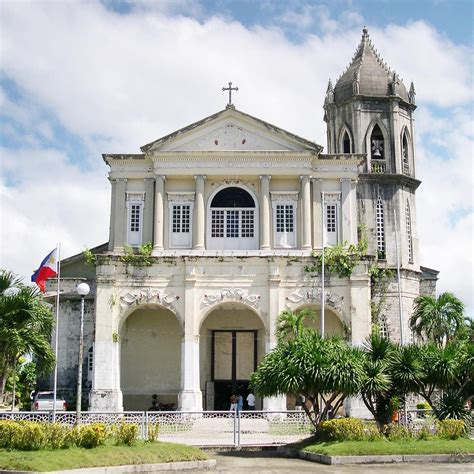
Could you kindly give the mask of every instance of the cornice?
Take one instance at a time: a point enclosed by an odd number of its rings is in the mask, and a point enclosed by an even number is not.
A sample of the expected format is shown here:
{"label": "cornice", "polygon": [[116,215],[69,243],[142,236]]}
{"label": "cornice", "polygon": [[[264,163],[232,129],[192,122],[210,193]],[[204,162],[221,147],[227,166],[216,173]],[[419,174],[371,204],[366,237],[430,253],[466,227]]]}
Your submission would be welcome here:
{"label": "cornice", "polygon": [[359,182],[383,183],[390,184],[400,184],[407,187],[411,188],[415,190],[421,185],[421,181],[406,175],[400,174],[371,173],[364,173],[359,175]]}

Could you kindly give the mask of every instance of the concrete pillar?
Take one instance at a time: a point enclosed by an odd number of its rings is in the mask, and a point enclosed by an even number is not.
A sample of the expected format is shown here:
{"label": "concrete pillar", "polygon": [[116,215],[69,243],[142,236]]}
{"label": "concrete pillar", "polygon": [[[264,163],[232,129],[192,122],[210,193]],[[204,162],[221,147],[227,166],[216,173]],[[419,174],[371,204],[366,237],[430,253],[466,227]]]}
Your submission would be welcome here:
{"label": "concrete pillar", "polygon": [[114,248],[114,241],[115,235],[114,237],[115,225],[115,216],[116,194],[116,179],[110,179],[111,187],[111,205],[110,216],[109,237],[108,250],[112,251]]}
{"label": "concrete pillar", "polygon": [[322,201],[321,197],[322,185],[322,178],[316,178],[312,180],[313,190],[313,206],[312,210],[313,216],[313,233],[314,239],[313,244],[313,248],[316,249],[322,248],[322,231],[323,227],[322,216]]}
{"label": "concrete pillar", "polygon": [[154,178],[148,178],[144,180],[145,184],[145,195],[143,215],[143,226],[142,243],[145,244],[153,241],[153,212],[154,190]]}
{"label": "concrete pillar", "polygon": [[[287,407],[286,402],[286,395],[278,395],[280,396],[266,397],[263,400],[263,410],[270,411],[285,411]],[[276,346],[276,340],[268,335],[265,342],[265,352],[268,353]]]}
{"label": "concrete pillar", "polygon": [[197,250],[205,250],[205,220],[204,187],[206,176],[204,175],[195,175],[196,185],[196,189],[194,215],[194,241],[193,248]]}
{"label": "concrete pillar", "polygon": [[350,244],[355,243],[352,237],[351,226],[355,221],[353,221],[351,199],[351,178],[341,178],[341,212],[342,216],[341,223],[342,238],[341,241],[342,243],[346,242]]}
{"label": "concrete pillar", "polygon": [[200,389],[200,369],[199,342],[199,336],[194,336],[190,337],[185,335],[181,345],[181,390],[178,397],[178,406],[181,411],[200,411],[203,409],[202,398],[202,393]]}
{"label": "concrete pillar", "polygon": [[311,195],[310,188],[310,176],[300,176],[301,184],[302,208],[303,223],[302,221],[302,237],[301,242],[302,244],[301,249],[312,249],[311,238],[311,203],[310,199]]}
{"label": "concrete pillar", "polygon": [[164,190],[165,176],[157,176],[155,179],[155,190],[154,227],[153,250],[158,252],[163,250],[164,234]]}
{"label": "concrete pillar", "polygon": [[114,234],[114,251],[122,252],[126,241],[127,222],[126,199],[126,179],[121,178],[116,180],[115,193],[115,205]]}
{"label": "concrete pillar", "polygon": [[270,182],[271,176],[267,175],[261,175],[260,178],[260,250],[268,250],[271,248],[270,243]]}

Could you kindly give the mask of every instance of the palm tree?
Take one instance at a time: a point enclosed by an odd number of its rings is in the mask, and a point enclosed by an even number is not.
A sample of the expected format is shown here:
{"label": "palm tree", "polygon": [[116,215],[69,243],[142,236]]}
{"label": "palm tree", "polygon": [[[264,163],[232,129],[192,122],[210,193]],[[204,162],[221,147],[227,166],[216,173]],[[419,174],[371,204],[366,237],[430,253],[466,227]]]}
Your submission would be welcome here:
{"label": "palm tree", "polygon": [[443,347],[450,341],[454,339],[465,326],[464,309],[464,304],[451,293],[445,292],[437,298],[427,295],[420,296],[415,299],[414,310],[410,320],[410,328],[420,337],[432,341],[439,347]]}
{"label": "palm tree", "polygon": [[309,309],[304,309],[296,313],[290,310],[284,310],[279,316],[277,320],[277,328],[276,333],[278,340],[283,340],[289,336],[290,337],[296,339],[304,334],[305,330],[304,322],[306,318],[314,319],[314,312]]}
{"label": "palm tree", "polygon": [[3,402],[4,393],[6,380],[16,361],[21,355],[30,354],[37,358],[40,373],[47,374],[54,365],[54,354],[49,343],[53,324],[53,318],[51,310],[45,305],[40,294],[37,289],[24,285],[21,279],[11,272],[0,270],[0,402]]}

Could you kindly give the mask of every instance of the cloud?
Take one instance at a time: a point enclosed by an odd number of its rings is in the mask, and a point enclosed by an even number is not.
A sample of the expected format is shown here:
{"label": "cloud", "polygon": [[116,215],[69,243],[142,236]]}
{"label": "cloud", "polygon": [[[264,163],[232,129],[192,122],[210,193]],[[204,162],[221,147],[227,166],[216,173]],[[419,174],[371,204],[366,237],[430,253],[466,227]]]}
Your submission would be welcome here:
{"label": "cloud", "polygon": [[[171,2],[133,3],[121,11],[110,2],[33,2],[29,4],[5,1],[2,6],[0,47],[2,75],[17,87],[20,99],[5,88],[1,94],[4,134],[13,144],[1,150],[3,160],[2,218],[9,228],[2,231],[2,263],[23,272],[51,246],[52,240],[64,239],[67,252],[81,251],[82,246],[105,242],[108,226],[108,185],[100,152],[138,152],[138,147],[225,107],[226,97],[220,90],[229,80],[240,88],[234,98],[237,108],[324,145],[326,133],[322,107],[328,77],[334,79],[343,72],[360,41],[362,18],[353,11],[334,19],[327,11],[304,6],[266,26],[248,26],[218,15],[204,18],[198,1]],[[453,225],[449,217],[473,197],[469,187],[472,115],[468,104],[472,101],[471,68],[472,49],[452,42],[424,21],[370,29],[370,36],[389,64],[404,78],[407,86],[413,78],[417,92],[418,174],[423,181],[418,200],[419,237],[423,264],[442,269],[440,288],[450,288],[473,304],[468,278],[456,268],[471,274],[461,247],[470,249],[468,239],[472,234],[472,215],[461,215]],[[288,39],[289,24],[308,26],[297,43]],[[41,177],[49,186],[38,184]],[[312,28],[316,18],[317,35]]]}

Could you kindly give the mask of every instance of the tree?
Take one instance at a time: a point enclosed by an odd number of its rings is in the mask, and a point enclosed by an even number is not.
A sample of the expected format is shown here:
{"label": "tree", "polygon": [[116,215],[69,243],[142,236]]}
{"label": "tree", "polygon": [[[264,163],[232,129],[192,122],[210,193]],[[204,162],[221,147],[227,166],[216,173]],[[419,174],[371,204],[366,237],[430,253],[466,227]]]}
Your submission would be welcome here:
{"label": "tree", "polygon": [[438,347],[443,347],[462,333],[465,328],[464,304],[451,293],[445,292],[437,298],[427,295],[421,295],[415,299],[414,310],[410,320],[410,327],[418,336],[424,340],[433,341]]}
{"label": "tree", "polygon": [[311,407],[303,403],[303,408],[314,427],[318,428],[323,420],[334,417],[346,397],[358,394],[363,376],[363,357],[361,351],[348,345],[345,341],[337,337],[323,338],[315,331],[307,328],[291,340],[284,340],[280,339],[276,347],[265,357],[251,377],[251,386],[258,396],[292,395],[300,399],[304,397]]}
{"label": "tree", "polygon": [[[1,269],[0,274],[0,402],[3,402],[6,382],[9,374],[19,357],[25,354],[32,354],[37,360],[38,373],[48,374],[54,366],[54,354],[49,342],[53,325],[53,317],[50,308],[46,305],[37,289],[24,285],[22,280],[10,272]],[[15,287],[18,291],[11,291]]]}
{"label": "tree", "polygon": [[285,310],[278,316],[276,333],[278,340],[283,340],[288,337],[297,338],[301,336],[307,328],[303,325],[306,318],[314,319],[314,312],[308,309],[304,309],[296,313],[290,310]]}

